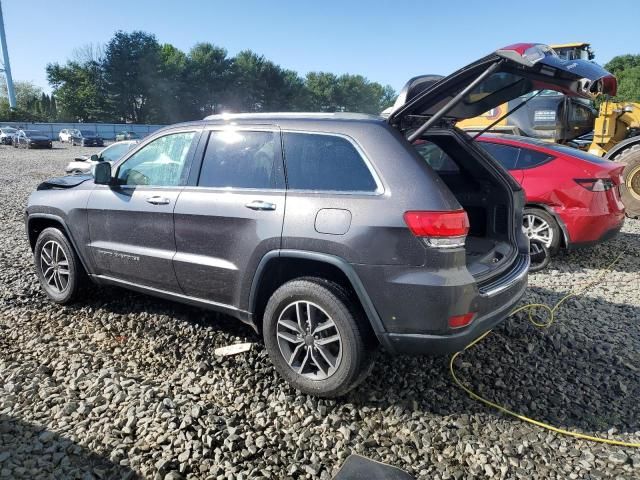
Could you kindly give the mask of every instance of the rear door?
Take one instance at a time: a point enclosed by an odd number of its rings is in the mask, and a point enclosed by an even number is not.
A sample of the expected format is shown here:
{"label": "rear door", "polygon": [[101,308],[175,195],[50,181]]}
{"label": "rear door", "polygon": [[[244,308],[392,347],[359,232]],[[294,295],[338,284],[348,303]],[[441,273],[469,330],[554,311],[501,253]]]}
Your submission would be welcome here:
{"label": "rear door", "polygon": [[118,185],[113,186],[97,185],[90,196],[87,209],[90,240],[89,248],[97,274],[127,282],[174,292],[180,292],[173,268],[172,260],[176,250],[174,235],[173,211],[178,197],[188,178],[196,142],[201,129],[187,128],[167,132],[146,143],[114,167]]}
{"label": "rear door", "polygon": [[[395,106],[388,118],[389,122],[394,125],[432,115],[446,107],[444,115],[448,118],[458,120],[475,117],[508,101],[538,90],[555,90],[571,96],[591,98],[601,93],[615,95],[617,86],[615,77],[595,63],[585,60],[564,60],[557,56],[550,47],[540,44],[514,44],[497,51],[424,88],[424,83],[417,77],[409,81],[402,90]],[[457,100],[450,104],[453,99]]]}
{"label": "rear door", "polygon": [[269,125],[236,127],[225,126],[213,127],[204,133],[196,154],[197,164],[201,163],[201,168],[195,169],[187,186],[179,197],[175,210],[175,228],[176,250],[174,266],[178,281],[185,294],[205,299],[234,309],[239,306],[242,287],[248,287],[259,262],[267,252],[280,248],[285,208],[285,188],[280,133],[277,126]]}

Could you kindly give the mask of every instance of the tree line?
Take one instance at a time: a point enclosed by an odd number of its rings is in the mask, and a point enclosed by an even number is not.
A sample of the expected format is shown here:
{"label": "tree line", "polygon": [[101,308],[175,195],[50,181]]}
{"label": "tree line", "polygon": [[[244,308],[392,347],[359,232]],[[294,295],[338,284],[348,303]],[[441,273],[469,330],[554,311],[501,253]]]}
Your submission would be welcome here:
{"label": "tree line", "polygon": [[[391,86],[371,81],[360,75],[349,74],[337,75],[327,72],[310,72],[303,77],[293,70],[285,69],[253,51],[245,50],[231,57],[224,48],[208,43],[197,43],[186,53],[170,44],[160,44],[154,35],[140,31],[126,32],[118,31],[105,46],[89,44],[75,50],[66,64],[53,63],[46,66],[47,79],[53,91],[49,96],[31,82],[15,82],[17,109],[10,111],[4,82],[0,82],[0,120],[24,121],[138,123],[167,124],[186,120],[199,119],[211,114],[225,112],[317,111],[322,112],[350,111],[376,114],[393,104],[396,94]],[[621,55],[613,58],[604,67],[618,77],[618,101],[640,102],[640,55]]]}
{"label": "tree line", "polygon": [[325,112],[352,111],[377,114],[393,103],[396,95],[392,87],[373,82],[360,75],[312,72],[303,77],[293,70],[287,70],[249,49],[231,57],[224,48],[208,43],[197,43],[186,53],[170,44],[160,44],[154,35],[140,31],[126,32],[118,31],[104,47],[87,45],[78,49],[65,64],[53,63],[46,66],[47,79],[54,93],[49,97],[31,84],[24,82],[17,83],[18,110],[10,113],[0,99],[0,118],[51,121],[135,123],[165,124],[202,118],[210,114],[230,112],[317,111]]}

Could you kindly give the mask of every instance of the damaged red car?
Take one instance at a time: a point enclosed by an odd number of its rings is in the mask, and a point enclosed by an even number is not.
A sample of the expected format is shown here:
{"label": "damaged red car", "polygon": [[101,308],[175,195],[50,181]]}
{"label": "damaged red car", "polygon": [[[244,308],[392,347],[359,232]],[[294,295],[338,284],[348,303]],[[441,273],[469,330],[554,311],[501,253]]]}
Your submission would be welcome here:
{"label": "damaged red car", "polygon": [[485,134],[478,138],[480,145],[505,167],[525,190],[526,204],[523,216],[523,227],[528,237],[543,244],[553,253],[562,248],[589,246],[614,237],[624,224],[624,209],[620,195],[621,176],[624,165],[569,147],[520,136]]}

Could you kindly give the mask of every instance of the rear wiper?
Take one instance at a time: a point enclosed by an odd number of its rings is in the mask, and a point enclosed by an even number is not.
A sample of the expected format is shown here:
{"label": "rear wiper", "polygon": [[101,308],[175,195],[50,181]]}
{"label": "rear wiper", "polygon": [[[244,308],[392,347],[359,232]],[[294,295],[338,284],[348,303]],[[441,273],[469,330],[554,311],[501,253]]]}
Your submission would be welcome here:
{"label": "rear wiper", "polygon": [[490,66],[483,72],[472,82],[469,84],[439,110],[431,116],[431,118],[422,125],[413,133],[407,138],[410,143],[421,137],[424,132],[433,125],[445,115],[471,91],[479,84],[500,67],[502,61],[497,61]]}
{"label": "rear wiper", "polygon": [[512,109],[508,111],[502,116],[485,128],[472,137],[472,140],[476,140],[477,138],[491,129],[500,122],[507,117],[518,110],[526,104],[532,99],[538,95],[543,91],[539,90],[528,98],[523,101],[518,105]]}

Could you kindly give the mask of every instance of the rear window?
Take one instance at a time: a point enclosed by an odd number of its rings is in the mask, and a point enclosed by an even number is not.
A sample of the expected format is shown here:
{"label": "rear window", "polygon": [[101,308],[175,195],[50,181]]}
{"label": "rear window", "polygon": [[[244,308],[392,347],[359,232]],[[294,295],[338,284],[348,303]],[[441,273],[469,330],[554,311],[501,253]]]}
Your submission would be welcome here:
{"label": "rear window", "polygon": [[459,173],[459,168],[455,162],[437,145],[431,142],[423,140],[420,140],[413,144],[418,154],[423,157],[432,169],[439,173]]}
{"label": "rear window", "polygon": [[289,189],[324,191],[353,192],[373,192],[377,191],[377,185],[363,158],[353,144],[345,138],[333,135],[301,133],[283,133],[286,168],[288,185]]}
{"label": "rear window", "polygon": [[276,188],[276,167],[275,162],[276,152],[279,156],[280,151],[277,147],[277,137],[274,132],[264,131],[246,131],[225,130],[211,132],[208,142],[198,184],[205,187],[268,189]]}
{"label": "rear window", "polygon": [[520,169],[526,169],[536,167],[545,163],[553,159],[553,156],[545,153],[529,149],[525,147],[517,147],[509,145],[499,144],[487,142],[478,142],[478,144],[490,154],[504,167],[509,170]]}
{"label": "rear window", "polygon": [[520,152],[519,148],[507,145],[483,142],[477,142],[480,146],[499,162],[502,166],[508,170],[515,170]]}

